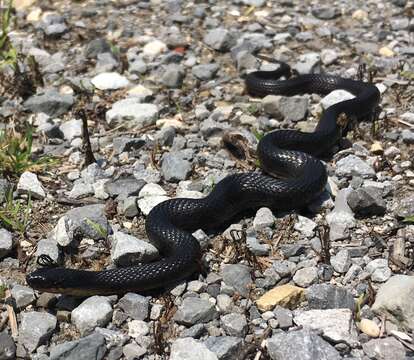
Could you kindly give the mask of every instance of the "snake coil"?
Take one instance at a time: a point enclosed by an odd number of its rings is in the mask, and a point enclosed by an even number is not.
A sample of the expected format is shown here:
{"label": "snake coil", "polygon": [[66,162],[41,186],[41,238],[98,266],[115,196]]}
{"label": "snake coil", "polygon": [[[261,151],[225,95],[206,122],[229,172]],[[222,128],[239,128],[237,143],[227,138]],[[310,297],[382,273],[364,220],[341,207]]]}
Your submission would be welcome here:
{"label": "snake coil", "polygon": [[[325,167],[317,158],[331,149],[348,130],[350,119],[360,120],[372,116],[380,102],[380,93],[374,84],[323,74],[307,74],[290,78],[290,66],[280,62],[280,67],[275,71],[256,71],[247,75],[244,83],[249,94],[260,97],[272,94],[289,96],[307,93],[327,94],[336,89],[345,89],[356,96],[352,99],[343,101],[329,107],[323,114],[313,133],[306,133],[295,130],[279,130],[268,133],[259,142],[257,151],[261,166],[265,173],[255,172],[239,173],[227,176],[216,185],[209,195],[201,199],[178,198],[165,201],[152,209],[146,220],[146,231],[150,240],[158,249],[162,258],[155,262],[122,268],[111,269],[102,271],[87,271],[48,266],[34,271],[27,276],[27,283],[32,287],[41,291],[56,292],[77,295],[107,294],[143,291],[166,286],[187,277],[199,269],[201,254],[200,245],[191,233],[198,229],[215,228],[231,220],[242,211],[266,207],[276,210],[287,210],[300,208],[308,203],[323,190],[327,179]],[[284,75],[288,80],[277,80]]]}

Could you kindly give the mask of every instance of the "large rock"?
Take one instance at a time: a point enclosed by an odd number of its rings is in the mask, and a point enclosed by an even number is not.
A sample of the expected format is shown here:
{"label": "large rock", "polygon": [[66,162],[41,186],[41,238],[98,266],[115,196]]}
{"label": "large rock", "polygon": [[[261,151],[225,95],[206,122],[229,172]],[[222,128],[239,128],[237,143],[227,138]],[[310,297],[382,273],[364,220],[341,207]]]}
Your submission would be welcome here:
{"label": "large rock", "polygon": [[382,197],[382,190],[377,188],[371,187],[363,187],[351,191],[347,199],[349,205],[354,212],[362,216],[381,215],[385,213],[387,208],[385,200]]}
{"label": "large rock", "polygon": [[1,332],[0,335],[0,360],[11,360],[15,359],[16,350],[16,346],[14,342],[12,337],[5,332]]}
{"label": "large rock", "polygon": [[158,117],[158,107],[153,104],[144,103],[140,103],[139,99],[135,98],[129,98],[118,101],[113,104],[111,109],[106,113],[106,119],[109,125],[114,127],[122,123],[128,128],[139,127],[155,124]]}
{"label": "large rock", "polygon": [[358,176],[363,178],[367,178],[374,177],[376,173],[374,169],[369,164],[358,157],[354,155],[349,155],[339,160],[336,164],[336,174],[340,177],[344,176],[347,177]]}
{"label": "large rock", "polygon": [[198,341],[188,337],[186,338],[180,338],[176,340],[172,343],[170,356],[169,360],[192,360],[196,358],[199,360],[219,360],[215,353],[208,349],[206,345]]}
{"label": "large rock", "polygon": [[133,293],[127,293],[119,300],[118,305],[125,313],[133,319],[138,320],[144,320],[148,317],[149,311],[149,299],[141,295]]}
{"label": "large rock", "polygon": [[414,330],[414,304],[413,300],[414,296],[414,276],[402,275],[396,275],[392,277],[384,284],[378,290],[375,302],[372,307],[372,310],[376,313],[386,315],[388,319],[397,324],[412,331]]}
{"label": "large rock", "polygon": [[342,358],[336,349],[314,332],[307,329],[296,331],[286,333],[285,332],[279,333],[271,337],[267,342],[268,353],[272,360],[280,360],[284,359],[295,360],[338,360]]}
{"label": "large rock", "polygon": [[185,298],[174,316],[174,320],[178,323],[186,325],[193,325],[199,323],[203,323],[208,322],[216,318],[218,314],[215,308],[214,304],[207,300],[201,299],[197,297],[189,297]]}
{"label": "large rock", "polygon": [[17,186],[17,192],[20,194],[29,194],[32,198],[37,199],[44,199],[46,195],[42,185],[38,179],[36,174],[26,171],[20,177]]}
{"label": "large rock", "polygon": [[55,316],[48,313],[42,312],[28,312],[22,314],[21,319],[21,323],[19,331],[19,342],[30,352],[32,352],[40,345],[46,344],[55,328],[56,328],[57,320]]}
{"label": "large rock", "polygon": [[10,253],[13,247],[13,240],[12,235],[8,230],[4,229],[0,229],[0,259],[4,257]]}
{"label": "large rock", "polygon": [[36,113],[45,113],[52,117],[57,117],[67,112],[73,104],[74,100],[73,96],[68,94],[66,95],[59,94],[56,90],[50,90],[42,94],[34,95],[25,101],[23,105],[26,109]]}
{"label": "large rock", "polygon": [[363,344],[363,350],[365,354],[367,354],[370,359],[387,360],[402,360],[409,359],[406,356],[406,352],[404,347],[399,341],[392,337],[388,337],[381,339],[373,339]]}
{"label": "large rock", "polygon": [[128,266],[143,262],[150,262],[158,257],[158,250],[154,246],[147,242],[139,239],[131,235],[120,232],[116,232],[113,237],[111,252],[111,260],[119,266]]}
{"label": "large rock", "polygon": [[72,312],[71,320],[82,335],[84,335],[92,332],[97,326],[102,327],[106,326],[108,324],[112,317],[113,310],[111,304],[107,298],[102,296],[92,296],[84,301],[76,308]]}
{"label": "large rock", "polygon": [[249,295],[250,289],[252,282],[251,274],[250,273],[251,269],[248,266],[239,264],[226,264],[222,266],[221,275],[225,284],[231,287],[243,296],[246,297]]}
{"label": "large rock", "polygon": [[64,342],[51,348],[50,351],[50,356],[49,360],[100,360],[104,357],[106,350],[105,341],[104,336],[95,332],[90,335],[74,341]]}
{"label": "large rock", "polygon": [[295,312],[294,322],[298,325],[315,330],[321,331],[324,338],[329,340],[334,343],[345,343],[352,347],[358,346],[358,341],[356,329],[352,320],[353,318],[352,311],[348,309],[327,309],[325,310],[320,310],[298,311]]}
{"label": "large rock", "polygon": [[326,309],[343,308],[347,308],[353,311],[355,307],[355,301],[351,293],[347,289],[329,284],[315,284],[308,288],[306,292],[306,296],[308,301],[309,308],[314,309]]}
{"label": "large rock", "polygon": [[220,360],[227,360],[236,359],[238,354],[243,346],[243,341],[241,338],[230,336],[209,336],[205,342],[208,349],[215,353]]}
{"label": "large rock", "polygon": [[351,189],[347,188],[339,191],[336,197],[334,210],[327,214],[326,219],[329,225],[330,229],[330,240],[333,241],[344,239],[349,236],[349,230],[356,225],[356,221],[353,212],[349,206],[347,202],[347,198]]}

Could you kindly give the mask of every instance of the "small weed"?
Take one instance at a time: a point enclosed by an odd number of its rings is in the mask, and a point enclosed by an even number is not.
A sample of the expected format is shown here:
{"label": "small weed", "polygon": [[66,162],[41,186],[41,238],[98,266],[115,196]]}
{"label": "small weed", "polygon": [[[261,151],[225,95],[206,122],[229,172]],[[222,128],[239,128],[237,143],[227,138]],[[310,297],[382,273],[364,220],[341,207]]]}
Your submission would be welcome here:
{"label": "small weed", "polygon": [[248,106],[246,110],[250,115],[256,115],[259,111],[258,106],[256,104],[252,104]]}
{"label": "small weed", "polygon": [[256,129],[253,129],[252,132],[254,136],[255,136],[258,141],[259,141],[263,138],[265,134]]}
{"label": "small weed", "polygon": [[12,17],[12,0],[10,0],[6,9],[2,12],[1,17],[2,22],[1,26],[0,43],[0,67],[7,66],[7,65],[11,66],[16,71],[18,64],[18,58],[19,54],[12,44],[9,37],[9,33],[10,29],[9,29]]}
{"label": "small weed", "polygon": [[88,225],[92,227],[103,239],[106,239],[108,236],[108,231],[101,225],[87,218],[86,217],[85,221]]}
{"label": "small weed", "polygon": [[403,220],[404,223],[413,224],[414,224],[414,215],[410,215],[406,217]]}
{"label": "small weed", "polygon": [[0,208],[0,225],[1,225],[13,231],[15,231],[23,235],[26,231],[30,221],[31,205],[31,198],[30,193],[28,198],[27,203],[23,203],[14,199],[13,198],[13,190],[10,190],[7,194],[6,200],[5,201]]}
{"label": "small weed", "polygon": [[4,130],[0,130],[0,173],[4,176],[19,177],[25,170],[40,171],[49,165],[57,161],[47,156],[34,160],[32,156],[32,144],[33,140],[32,131],[29,127],[23,135],[13,129]]}
{"label": "small weed", "polygon": [[0,300],[5,299],[6,295],[7,286],[5,285],[0,285]]}

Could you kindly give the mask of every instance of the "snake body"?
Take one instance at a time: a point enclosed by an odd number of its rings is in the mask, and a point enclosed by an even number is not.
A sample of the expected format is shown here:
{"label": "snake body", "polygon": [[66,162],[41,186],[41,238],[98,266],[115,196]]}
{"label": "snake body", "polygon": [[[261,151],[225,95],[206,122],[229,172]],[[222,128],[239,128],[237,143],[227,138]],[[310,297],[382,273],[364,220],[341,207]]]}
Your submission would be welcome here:
{"label": "snake body", "polygon": [[[255,172],[237,173],[226,177],[218,183],[207,196],[201,199],[177,198],[163,202],[153,208],[146,219],[146,231],[149,239],[158,249],[162,257],[155,262],[122,268],[94,271],[79,270],[56,267],[40,268],[26,276],[29,286],[42,291],[64,293],[79,296],[97,294],[109,294],[131,292],[141,292],[170,285],[189,276],[199,269],[201,250],[198,242],[191,234],[196,230],[214,228],[226,223],[245,210],[266,207],[276,210],[288,210],[301,208],[318,195],[324,189],[327,179],[325,167],[317,157],[331,149],[345,133],[349,125],[349,119],[362,119],[372,116],[380,100],[380,94],[376,86],[370,83],[322,74],[308,74],[290,78],[290,67],[282,62],[280,67],[275,71],[256,71],[247,75],[244,83],[249,94],[260,97],[270,94],[290,96],[307,93],[327,94],[336,89],[344,89],[355,95],[354,99],[347,100],[331,106],[324,112],[314,132],[306,133],[295,130],[279,130],[268,133],[259,142],[257,151],[261,166],[266,174]],[[282,76],[286,76],[287,80],[278,80]]]}

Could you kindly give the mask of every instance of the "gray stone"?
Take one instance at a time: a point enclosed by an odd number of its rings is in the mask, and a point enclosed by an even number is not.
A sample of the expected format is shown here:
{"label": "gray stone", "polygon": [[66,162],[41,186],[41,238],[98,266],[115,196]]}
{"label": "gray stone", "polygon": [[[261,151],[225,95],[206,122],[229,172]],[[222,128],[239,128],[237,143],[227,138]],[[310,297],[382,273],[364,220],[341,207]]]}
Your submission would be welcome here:
{"label": "gray stone", "polygon": [[331,264],[335,271],[339,273],[346,273],[350,267],[351,265],[351,258],[348,250],[346,249],[341,249],[337,254],[332,257],[331,258]]}
{"label": "gray stone", "polygon": [[320,73],[320,69],[321,61],[320,55],[317,53],[307,53],[299,56],[298,61],[293,67],[299,74],[318,73]]}
{"label": "gray stone", "polygon": [[64,139],[71,141],[75,138],[77,137],[81,137],[82,135],[82,121],[77,119],[73,119],[63,123],[59,126],[59,130],[63,133]]}
{"label": "gray stone", "polygon": [[248,297],[252,283],[252,280],[250,272],[251,270],[249,266],[238,264],[224,264],[221,271],[221,275],[225,284],[231,287],[243,296]]}
{"label": "gray stone", "polygon": [[280,306],[277,306],[273,311],[278,322],[280,328],[283,329],[287,329],[293,325],[293,315],[291,311]]}
{"label": "gray stone", "polygon": [[46,195],[42,185],[40,181],[38,180],[37,175],[26,170],[20,177],[17,186],[17,192],[20,194],[29,194],[34,199],[40,199],[40,200],[44,199]]}
{"label": "gray stone", "polygon": [[272,267],[277,273],[281,278],[283,278],[291,276],[294,272],[296,268],[296,264],[293,262],[286,260],[275,260],[272,265]]}
{"label": "gray stone", "polygon": [[299,310],[294,312],[294,321],[297,325],[314,330],[321,331],[324,338],[334,343],[345,343],[353,348],[358,345],[357,331],[353,322],[353,314],[351,310],[347,309],[326,309],[324,310],[315,310],[303,311]]}
{"label": "gray stone", "polygon": [[290,121],[296,122],[301,120],[305,118],[308,110],[308,104],[309,102],[307,97],[301,96],[297,96],[287,97],[281,96],[279,102],[279,109],[282,116],[285,120]]}
{"label": "gray stone", "polygon": [[59,94],[56,90],[50,90],[42,94],[37,94],[32,96],[24,102],[23,106],[28,110],[35,113],[45,113],[52,117],[57,117],[64,114],[70,109],[74,102],[73,96],[68,94],[64,95]]}
{"label": "gray stone", "polygon": [[[62,219],[66,221],[60,220],[62,222],[61,226],[65,228],[68,233],[75,234],[79,234],[97,240],[106,238],[111,231],[111,229],[105,214],[105,205],[101,204],[95,204],[75,208],[68,211]],[[62,246],[68,246],[59,242],[59,238],[56,237],[57,242]]]}
{"label": "gray stone", "polygon": [[247,322],[245,315],[236,313],[230,313],[221,317],[221,326],[227,335],[231,336],[244,337],[246,334],[248,329]]}
{"label": "gray stone", "polygon": [[230,336],[211,336],[207,338],[204,344],[206,345],[208,349],[215,353],[219,360],[229,360],[236,359],[241,350],[243,345],[243,341],[241,338]]}
{"label": "gray stone", "polygon": [[187,179],[190,174],[192,170],[192,165],[190,161],[186,160],[181,152],[170,152],[172,153],[167,153],[162,157],[161,172],[166,181],[173,182],[178,182]]}
{"label": "gray stone", "polygon": [[414,131],[409,129],[405,129],[401,131],[401,137],[404,143],[409,144],[414,144]]}
{"label": "gray stone", "polygon": [[355,303],[354,299],[352,295],[347,289],[329,284],[315,284],[308,288],[306,292],[306,296],[308,301],[308,305],[310,309],[326,309],[343,308],[347,308],[353,311],[355,307]]}
{"label": "gray stone", "polygon": [[333,49],[323,49],[321,52],[321,60],[323,64],[327,66],[332,64],[336,62],[338,60],[339,56],[338,51]]}
{"label": "gray stone", "polygon": [[298,215],[298,221],[294,224],[294,229],[300,232],[303,236],[308,237],[312,237],[314,234],[314,229],[315,229],[317,225],[315,222],[308,218],[303,216]]}
{"label": "gray stone", "polygon": [[18,308],[21,309],[26,307],[35,301],[35,296],[34,291],[32,288],[25,286],[20,285],[16,284],[18,285],[13,286],[11,290],[11,294]]}
{"label": "gray stone", "polygon": [[378,290],[374,304],[372,306],[372,310],[376,313],[386,315],[388,319],[406,329],[414,330],[414,309],[412,300],[414,292],[414,276],[400,275],[393,276],[384,284]]}
{"label": "gray stone", "polygon": [[85,46],[84,52],[84,56],[87,58],[96,58],[100,54],[107,53],[111,51],[111,47],[107,40],[103,38],[99,38],[91,41]]}
{"label": "gray stone", "polygon": [[0,332],[0,360],[11,360],[15,359],[16,351],[16,346],[13,340],[13,338],[4,331],[5,332]]}
{"label": "gray stone", "polygon": [[197,65],[192,68],[192,73],[197,79],[206,81],[212,79],[216,74],[219,69],[219,65],[215,63],[210,63],[212,64],[205,64]]}
{"label": "gray stone", "polygon": [[268,227],[272,227],[274,224],[275,218],[272,212],[269,208],[260,208],[256,213],[255,217],[253,221],[253,226],[256,231],[264,230],[264,229]]}
{"label": "gray stone", "polygon": [[196,324],[191,327],[187,329],[184,330],[180,335],[180,337],[184,338],[187,337],[195,338],[199,338],[207,332],[206,328],[204,324]]}
{"label": "gray stone", "polygon": [[372,339],[362,345],[363,350],[366,355],[371,359],[386,360],[406,360],[406,352],[404,347],[399,341],[392,337],[386,337],[388,338],[376,339]]}
{"label": "gray stone", "polygon": [[367,178],[374,177],[376,173],[374,169],[369,164],[358,157],[354,155],[349,155],[339,160],[336,164],[336,175],[340,177],[347,177],[358,176],[363,178]]}
{"label": "gray stone", "polygon": [[321,360],[339,360],[342,358],[336,349],[314,332],[307,329],[296,331],[286,333],[282,332],[272,336],[267,342],[268,353],[272,360],[279,360],[283,359],[296,360],[312,360],[316,359]]}
{"label": "gray stone", "polygon": [[96,332],[95,332],[87,336],[79,339],[79,340],[65,342],[50,348],[50,360],[99,360],[103,359],[106,351],[105,341],[104,336]]}
{"label": "gray stone", "polygon": [[250,236],[248,235],[246,239],[246,244],[249,249],[254,255],[259,256],[264,256],[268,255],[271,249],[270,245],[260,243],[256,237],[254,236]]}
{"label": "gray stone", "polygon": [[293,277],[293,281],[299,286],[303,287],[307,287],[311,285],[318,280],[318,272],[316,267],[306,267],[296,271],[295,275]]}
{"label": "gray stone", "polygon": [[282,254],[285,258],[289,258],[293,256],[299,256],[305,253],[306,249],[304,245],[298,244],[283,244],[285,245],[281,245],[280,248]]}
{"label": "gray stone", "polygon": [[138,150],[145,145],[146,141],[144,139],[140,138],[132,138],[124,136],[122,137],[117,137],[113,139],[113,147],[115,154],[119,154],[123,152],[127,152],[131,151]]}
{"label": "gray stone", "polygon": [[394,202],[393,207],[395,215],[400,218],[404,218],[410,216],[414,214],[414,195],[408,195],[408,196],[401,199],[396,199]]}
{"label": "gray stone", "polygon": [[384,282],[388,280],[391,276],[392,274],[391,270],[388,265],[388,260],[386,259],[376,259],[369,262],[366,267],[366,271],[368,271],[371,275],[371,280],[375,282]]}
{"label": "gray stone", "polygon": [[1,230],[0,228],[0,259],[6,256],[10,253],[13,248],[13,242],[12,233],[11,233],[7,230],[2,228]]}
{"label": "gray stone", "polygon": [[330,6],[318,6],[312,8],[312,15],[319,19],[324,20],[328,20],[333,19],[341,15],[341,11],[337,8]]}
{"label": "gray stone", "polygon": [[185,72],[183,68],[181,66],[174,64],[170,64],[165,70],[161,78],[161,83],[165,86],[169,88],[180,88],[182,85],[185,76]]}
{"label": "gray stone", "polygon": [[218,28],[209,31],[205,36],[203,40],[205,44],[216,50],[224,52],[228,51],[232,47],[236,44],[237,39],[231,32],[226,29],[222,28]]}
{"label": "gray stone", "polygon": [[111,259],[116,265],[121,266],[129,266],[144,262],[145,263],[152,261],[158,257],[158,250],[154,246],[147,242],[139,239],[133,236],[126,234],[122,232],[116,232],[113,236],[112,244],[111,249]]}
{"label": "gray stone", "polygon": [[364,187],[353,190],[349,193],[347,200],[349,205],[354,212],[362,216],[383,215],[386,211],[386,203],[382,196],[383,191],[381,189],[368,186],[370,187]]}
{"label": "gray stone", "polygon": [[176,135],[176,131],[174,127],[172,126],[164,126],[161,130],[157,132],[156,137],[155,135],[156,140],[160,146],[172,146],[174,142],[174,139]]}
{"label": "gray stone", "polygon": [[133,319],[138,320],[144,320],[148,318],[149,310],[149,299],[141,295],[133,293],[127,293],[119,300],[118,305],[125,313]]}
{"label": "gray stone", "polygon": [[135,343],[129,343],[123,347],[123,356],[124,354],[126,360],[132,360],[142,358],[143,355],[147,352],[146,349],[139,345]]}
{"label": "gray stone", "polygon": [[218,315],[214,305],[210,301],[201,299],[197,297],[187,297],[182,302],[174,316],[174,319],[177,323],[185,325],[193,325],[197,323],[203,323],[208,322],[216,318]]}
{"label": "gray stone", "polygon": [[347,198],[351,189],[349,188],[338,190],[338,192],[335,201],[335,205],[334,210],[327,214],[326,219],[329,225],[330,229],[330,240],[333,241],[344,239],[349,236],[349,230],[356,225],[356,221],[353,213],[347,202]]}
{"label": "gray stone", "polygon": [[169,360],[193,360],[196,353],[197,359],[202,360],[219,360],[215,353],[208,349],[206,345],[198,341],[188,337],[189,338],[180,338],[176,340],[172,343],[170,356]]}
{"label": "gray stone", "polygon": [[47,343],[52,333],[56,327],[57,321],[56,317],[48,313],[44,312],[27,312],[21,314],[21,322],[19,330],[19,335],[18,342],[24,346],[27,351],[32,352],[39,346]]}
{"label": "gray stone", "polygon": [[132,196],[118,201],[117,211],[122,215],[123,215],[127,218],[132,218],[138,215],[139,214],[139,210],[137,205],[137,201],[138,197],[136,196]]}
{"label": "gray stone", "polygon": [[133,97],[121,100],[120,100],[113,104],[111,109],[106,112],[106,120],[110,126],[117,126],[121,123],[129,128],[146,126],[155,124],[158,117],[158,108],[156,105],[147,103],[140,103],[139,99]]}
{"label": "gray stone", "polygon": [[72,322],[80,332],[82,336],[83,335],[91,333],[97,326],[102,327],[106,326],[112,318],[113,311],[112,306],[110,302],[107,297],[99,296],[92,296],[84,301],[76,308],[72,311],[71,318]]}

